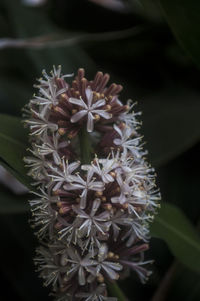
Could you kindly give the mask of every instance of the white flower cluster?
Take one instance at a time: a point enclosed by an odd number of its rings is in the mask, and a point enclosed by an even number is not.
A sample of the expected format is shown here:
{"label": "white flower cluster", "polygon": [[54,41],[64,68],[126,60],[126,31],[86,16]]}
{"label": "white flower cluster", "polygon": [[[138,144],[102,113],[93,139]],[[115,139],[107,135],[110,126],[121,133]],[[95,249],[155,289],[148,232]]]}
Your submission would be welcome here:
{"label": "white flower cluster", "polygon": [[[34,180],[33,185],[37,186],[38,192],[33,192],[36,196],[30,203],[33,215],[32,223],[36,230],[37,235],[43,246],[37,249],[37,256],[35,260],[45,285],[52,284],[54,293],[58,301],[77,300],[94,301],[116,301],[116,298],[108,297],[106,283],[118,280],[130,268],[134,270],[143,282],[147,279],[150,273],[144,266],[150,261],[143,262],[143,252],[148,249],[149,229],[149,223],[153,218],[160,196],[159,192],[156,188],[154,171],[147,163],[144,157],[145,153],[142,147],[141,138],[137,132],[138,127],[137,114],[133,112],[133,105],[123,105],[119,100],[118,95],[122,87],[116,84],[107,85],[110,75],[98,72],[91,82],[84,77],[84,69],[79,69],[76,77],[71,85],[67,83],[60,68],[53,70],[50,76],[43,72],[43,77],[37,86],[39,93],[32,99],[24,110],[26,118],[25,123],[30,129],[31,154],[24,159],[29,169],[28,173]],[[87,160],[82,160],[82,154]]]}

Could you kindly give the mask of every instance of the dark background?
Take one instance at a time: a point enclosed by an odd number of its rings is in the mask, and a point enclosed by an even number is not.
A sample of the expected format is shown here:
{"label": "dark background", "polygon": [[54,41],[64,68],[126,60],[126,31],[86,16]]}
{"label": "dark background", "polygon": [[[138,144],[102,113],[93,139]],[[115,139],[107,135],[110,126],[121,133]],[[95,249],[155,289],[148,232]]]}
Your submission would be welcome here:
{"label": "dark background", "polygon": [[[125,102],[129,98],[138,101],[137,110],[143,112],[141,119],[144,123],[141,130],[149,153],[149,159],[157,172],[157,181],[162,193],[162,202],[172,203],[182,210],[197,230],[200,214],[199,185],[200,83],[200,37],[199,33],[200,5],[197,1],[167,1],[124,1],[124,8],[116,9],[101,6],[85,0],[49,0],[44,5],[36,7],[24,6],[20,0],[0,0],[0,38],[26,39],[42,36],[40,48],[38,48],[35,41],[22,47],[3,47],[0,39],[0,112],[21,117],[21,108],[28,102],[34,91],[32,87],[44,68],[49,72],[53,65],[62,64],[63,73],[71,73],[83,66],[86,70],[86,77],[91,78],[98,70],[110,73],[112,81],[122,84],[124,88],[121,94],[121,100]],[[35,272],[32,260],[37,242],[28,223],[30,216],[25,205],[20,207],[16,204],[25,203],[29,195],[17,196],[1,183],[0,210],[0,273],[1,285],[0,298],[5,301],[9,300],[22,301],[49,300],[48,289],[42,287],[42,283]],[[200,278],[197,272],[181,263],[163,240],[152,238],[150,250],[146,256],[155,260],[153,267],[154,272],[147,284],[142,285],[134,274],[120,284],[130,301],[160,301],[164,300],[200,301]],[[57,47],[55,41],[66,40]],[[188,257],[193,255],[188,252]]]}

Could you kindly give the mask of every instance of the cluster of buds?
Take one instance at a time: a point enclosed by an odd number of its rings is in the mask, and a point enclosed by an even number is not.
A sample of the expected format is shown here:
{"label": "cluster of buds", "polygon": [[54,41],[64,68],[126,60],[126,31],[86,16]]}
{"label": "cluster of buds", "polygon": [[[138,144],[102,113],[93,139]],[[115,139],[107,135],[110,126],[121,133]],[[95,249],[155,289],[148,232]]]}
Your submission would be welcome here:
{"label": "cluster of buds", "polygon": [[74,75],[62,75],[60,66],[48,75],[44,71],[43,76],[36,87],[39,91],[24,109],[26,118],[25,124],[30,130],[30,141],[32,146],[29,150],[30,155],[24,159],[29,169],[28,174],[34,179],[33,184],[38,189],[34,193],[36,197],[30,203],[33,217],[31,222],[42,245],[36,251],[35,263],[46,286],[51,284],[53,288],[53,293],[59,301],[75,300],[96,301],[117,301],[116,297],[108,297],[107,284],[125,276],[130,269],[135,270],[142,282],[146,281],[151,272],[144,267],[150,262],[143,260],[144,251],[148,249],[149,231],[149,223],[153,218],[160,196],[159,192],[156,188],[154,171],[146,161],[142,142],[137,130],[141,126],[133,109],[134,104],[130,101],[124,106],[117,96],[123,87],[114,83],[108,86],[109,75],[98,71],[93,80],[86,80],[84,69],[79,69],[76,78],[69,84],[65,79]]}

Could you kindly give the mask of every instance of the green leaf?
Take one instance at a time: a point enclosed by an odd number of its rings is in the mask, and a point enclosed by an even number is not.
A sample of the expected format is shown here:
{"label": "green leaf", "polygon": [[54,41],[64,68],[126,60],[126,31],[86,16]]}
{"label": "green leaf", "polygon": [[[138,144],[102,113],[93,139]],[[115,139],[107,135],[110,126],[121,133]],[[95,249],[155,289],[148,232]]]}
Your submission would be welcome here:
{"label": "green leaf", "polygon": [[29,177],[25,174],[27,174],[27,170],[24,165],[23,158],[26,153],[26,141],[28,141],[28,136],[26,135],[26,131],[23,127],[21,120],[19,118],[7,115],[0,114],[0,164],[4,166],[9,171],[16,176],[16,178],[28,187],[30,182]]}
{"label": "green leaf", "polygon": [[27,85],[21,80],[20,80],[16,77],[5,76],[6,75],[0,77],[0,99],[1,111],[8,112],[10,113],[8,114],[15,114],[21,115],[21,109],[24,105],[29,99],[32,96],[33,92],[32,87]]}
{"label": "green leaf", "polygon": [[192,225],[183,213],[176,207],[168,203],[163,203],[155,220],[151,226],[151,235],[163,239],[167,243],[171,251],[177,259],[190,268],[196,271],[200,272],[200,239],[197,233]]}
{"label": "green leaf", "polygon": [[0,214],[17,214],[25,212],[28,210],[29,210],[28,201],[28,196],[26,195],[16,195],[11,192],[3,187],[4,186],[0,186]]}
{"label": "green leaf", "polygon": [[176,263],[177,266],[175,272],[173,276],[173,282],[171,285],[170,292],[169,290],[167,301],[183,301],[181,300],[188,301],[199,301],[200,299],[200,280],[199,273],[193,271],[188,269],[184,266]]}
{"label": "green leaf", "polygon": [[128,301],[127,297],[125,296],[123,292],[119,286],[116,282],[112,282],[114,283],[107,283],[109,294],[110,292],[110,296],[115,297],[117,297],[117,300],[120,301]]}
{"label": "green leaf", "polygon": [[[23,38],[32,37],[36,37],[45,34],[50,35],[58,33],[59,35],[60,31],[52,22],[47,14],[47,12],[41,9],[34,9],[30,7],[25,6],[18,0],[14,1],[10,0],[5,0],[4,4],[7,9],[11,21],[17,37]],[[82,67],[86,68],[90,71],[93,70],[94,64],[90,58],[85,52],[85,51],[78,46],[71,46],[67,47],[62,47],[54,49],[53,48],[37,50],[26,50],[35,65],[38,77],[41,73],[42,69],[46,68],[47,70],[52,69],[52,65],[63,65],[63,72],[70,73],[75,72],[77,68]],[[35,24],[39,24],[39,26],[35,26]]]}
{"label": "green leaf", "polygon": [[[2,230],[0,232],[0,238],[1,242],[0,255],[3,259],[0,263],[1,272],[5,278],[6,277],[9,282],[9,289],[14,290],[17,295],[13,300],[30,301],[41,300],[45,301],[48,300],[48,289],[42,288],[42,283],[37,274],[33,263],[34,250],[36,246],[36,242],[34,238],[33,234],[28,223],[29,214],[16,214],[12,215],[10,214],[8,215],[1,215],[0,222],[0,226]],[[0,299],[5,300],[5,297]]]}
{"label": "green leaf", "polygon": [[176,0],[172,1],[166,0],[155,0],[160,6],[163,12],[163,14],[179,43],[196,63],[200,66],[200,28],[199,24],[200,8],[200,0]]}
{"label": "green leaf", "polygon": [[24,128],[22,123],[22,119],[18,118],[19,117],[12,116],[5,114],[0,114],[0,132],[2,136],[6,136],[10,137],[10,140],[14,139],[14,140],[18,141],[19,144],[26,144],[27,142],[27,137],[28,133],[26,129]]}

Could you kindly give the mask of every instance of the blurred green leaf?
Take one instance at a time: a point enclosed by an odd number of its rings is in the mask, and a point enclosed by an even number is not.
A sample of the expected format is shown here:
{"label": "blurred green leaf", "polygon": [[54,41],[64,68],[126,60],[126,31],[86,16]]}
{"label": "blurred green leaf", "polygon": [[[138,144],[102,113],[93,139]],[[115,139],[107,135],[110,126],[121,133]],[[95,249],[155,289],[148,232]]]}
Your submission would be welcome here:
{"label": "blurred green leaf", "polygon": [[14,171],[10,173],[15,175],[17,179],[19,179],[22,183],[28,187],[30,182],[29,178],[26,174],[27,170],[24,166],[23,158],[26,152],[26,142],[28,139],[26,132],[22,125],[21,121],[19,118],[7,115],[0,114],[0,164],[1,164],[10,171]]}
{"label": "blurred green leaf", "polygon": [[128,300],[125,295],[124,293],[116,282],[112,282],[114,283],[110,283],[106,284],[108,285],[108,290],[110,294],[112,297],[116,297],[118,301],[128,301]]}
{"label": "blurred green leaf", "polygon": [[192,225],[181,211],[176,207],[168,203],[162,203],[161,209],[155,219],[155,220],[151,226],[151,235],[163,239],[167,243],[171,251],[177,259],[190,268],[196,271],[200,272],[200,238]]}
{"label": "blurred green leaf", "polygon": [[22,119],[12,116],[5,114],[0,114],[0,131],[2,136],[6,136],[15,138],[19,143],[20,144],[26,144],[27,142],[27,137],[28,133],[25,128],[24,128],[22,123]]}
{"label": "blurred green leaf", "polygon": [[[0,238],[1,242],[0,255],[3,259],[0,263],[0,269],[4,276],[9,282],[9,289],[12,290],[13,288],[19,297],[20,298],[14,298],[14,300],[26,301],[44,300],[43,301],[49,300],[48,294],[49,290],[42,287],[42,283],[38,276],[35,272],[35,268],[33,262],[34,250],[36,246],[36,242],[33,235],[29,224],[28,223],[29,214],[9,214],[7,215],[1,215],[0,224],[2,231],[0,231]],[[0,298],[3,300],[11,300],[8,298]]]}
{"label": "blurred green leaf", "polygon": [[0,186],[0,214],[16,214],[26,212],[29,208],[28,203],[28,199],[27,195],[16,195],[8,190],[2,186]]}
{"label": "blurred green leaf", "polygon": [[[24,174],[19,173],[19,172],[9,165],[3,160],[2,159],[1,157],[0,159],[0,165],[2,166],[13,176],[21,183],[25,185],[25,186],[31,190],[33,190],[33,187],[31,187],[30,182],[30,178]],[[27,173],[27,170],[26,171]]]}
{"label": "blurred green leaf", "polygon": [[180,44],[193,59],[200,67],[200,28],[199,24],[200,8],[200,0],[176,0],[172,1],[166,0],[155,0],[159,4],[168,23]]}
{"label": "blurred green leaf", "polygon": [[180,264],[178,264],[175,272],[173,276],[173,282],[170,288],[170,289],[167,300],[170,301],[199,301],[200,299],[200,279],[199,274],[186,268],[186,267]]}
{"label": "blurred green leaf", "polygon": [[24,82],[15,77],[9,77],[4,75],[0,77],[0,99],[1,111],[8,112],[11,114],[16,114],[21,115],[21,109],[28,100],[33,93],[31,85],[30,87],[26,86]]}
{"label": "blurred green leaf", "polygon": [[[50,34],[61,33],[59,29],[52,23],[47,14],[47,11],[37,8],[33,9],[33,8],[22,5],[22,2],[18,0],[14,1],[10,0],[4,1],[5,8],[6,7],[14,28],[16,36],[22,38],[30,37],[34,37],[45,34]],[[89,69],[91,71],[94,66],[93,62],[89,57],[79,46],[72,46],[70,47],[62,47],[54,49],[53,48],[38,50],[26,50],[35,64],[36,71],[39,75],[44,67],[48,70],[52,69],[52,65],[63,65],[63,72],[70,73],[74,72],[77,68],[82,67]]]}

